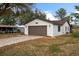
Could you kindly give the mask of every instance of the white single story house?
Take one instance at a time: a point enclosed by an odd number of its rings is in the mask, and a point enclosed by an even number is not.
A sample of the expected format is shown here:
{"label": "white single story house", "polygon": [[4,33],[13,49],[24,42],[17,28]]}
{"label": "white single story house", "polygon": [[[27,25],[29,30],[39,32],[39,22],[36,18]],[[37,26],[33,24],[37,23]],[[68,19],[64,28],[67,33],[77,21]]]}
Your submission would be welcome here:
{"label": "white single story house", "polygon": [[68,24],[69,23],[63,20],[54,21],[44,20],[39,19],[35,19],[32,21],[28,22],[25,26],[25,34],[28,35],[35,35],[48,36],[56,36],[65,34],[69,32],[70,32],[70,25]]}

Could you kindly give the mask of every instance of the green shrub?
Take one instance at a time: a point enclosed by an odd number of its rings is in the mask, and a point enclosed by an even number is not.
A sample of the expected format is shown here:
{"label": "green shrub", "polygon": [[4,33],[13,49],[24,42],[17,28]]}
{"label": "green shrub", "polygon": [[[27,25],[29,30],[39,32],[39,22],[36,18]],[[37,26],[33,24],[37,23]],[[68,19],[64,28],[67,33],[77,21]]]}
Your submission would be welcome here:
{"label": "green shrub", "polygon": [[72,37],[79,37],[79,32],[74,32],[70,35],[72,35]]}
{"label": "green shrub", "polygon": [[57,53],[61,51],[60,47],[56,44],[53,44],[49,46],[49,50],[54,53],[55,51]]}

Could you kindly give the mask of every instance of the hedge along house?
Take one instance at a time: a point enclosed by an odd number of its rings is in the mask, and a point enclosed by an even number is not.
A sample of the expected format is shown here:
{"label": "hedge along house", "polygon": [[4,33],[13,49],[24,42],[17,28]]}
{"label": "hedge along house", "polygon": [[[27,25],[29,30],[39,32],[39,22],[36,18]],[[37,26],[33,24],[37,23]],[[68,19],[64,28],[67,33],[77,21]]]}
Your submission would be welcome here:
{"label": "hedge along house", "polygon": [[28,35],[35,35],[48,36],[56,36],[66,34],[68,32],[70,32],[70,25],[68,24],[69,23],[63,20],[53,21],[45,20],[37,19],[33,19],[35,20],[31,21],[25,25],[25,34]]}

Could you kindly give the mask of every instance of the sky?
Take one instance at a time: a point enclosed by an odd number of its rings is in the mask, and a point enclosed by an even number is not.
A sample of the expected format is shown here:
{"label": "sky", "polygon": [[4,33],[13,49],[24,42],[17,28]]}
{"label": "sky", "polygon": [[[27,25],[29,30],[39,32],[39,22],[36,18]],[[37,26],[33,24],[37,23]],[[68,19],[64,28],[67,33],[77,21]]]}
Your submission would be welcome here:
{"label": "sky", "polygon": [[50,17],[50,19],[55,17],[52,16],[56,14],[55,13],[58,9],[63,8],[66,10],[67,14],[69,14],[76,11],[74,7],[74,6],[78,5],[76,6],[79,6],[79,3],[37,3],[36,5],[35,3],[35,8],[36,8],[44,12],[45,12],[49,19]]}
{"label": "sky", "polygon": [[53,13],[56,13],[54,12],[61,8],[63,8],[69,13],[73,12],[75,10],[74,7],[76,5],[78,5],[79,7],[79,3],[37,3],[35,7],[35,8],[39,8],[37,9],[44,11],[49,11]]}

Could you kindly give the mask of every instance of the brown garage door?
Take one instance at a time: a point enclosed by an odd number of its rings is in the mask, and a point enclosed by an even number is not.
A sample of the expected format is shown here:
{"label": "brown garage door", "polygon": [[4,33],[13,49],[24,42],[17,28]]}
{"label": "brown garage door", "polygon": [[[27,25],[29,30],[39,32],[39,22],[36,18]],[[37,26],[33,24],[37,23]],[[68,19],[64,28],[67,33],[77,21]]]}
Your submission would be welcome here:
{"label": "brown garage door", "polygon": [[41,35],[46,36],[47,34],[47,26],[30,26],[29,25],[28,30],[29,35]]}

